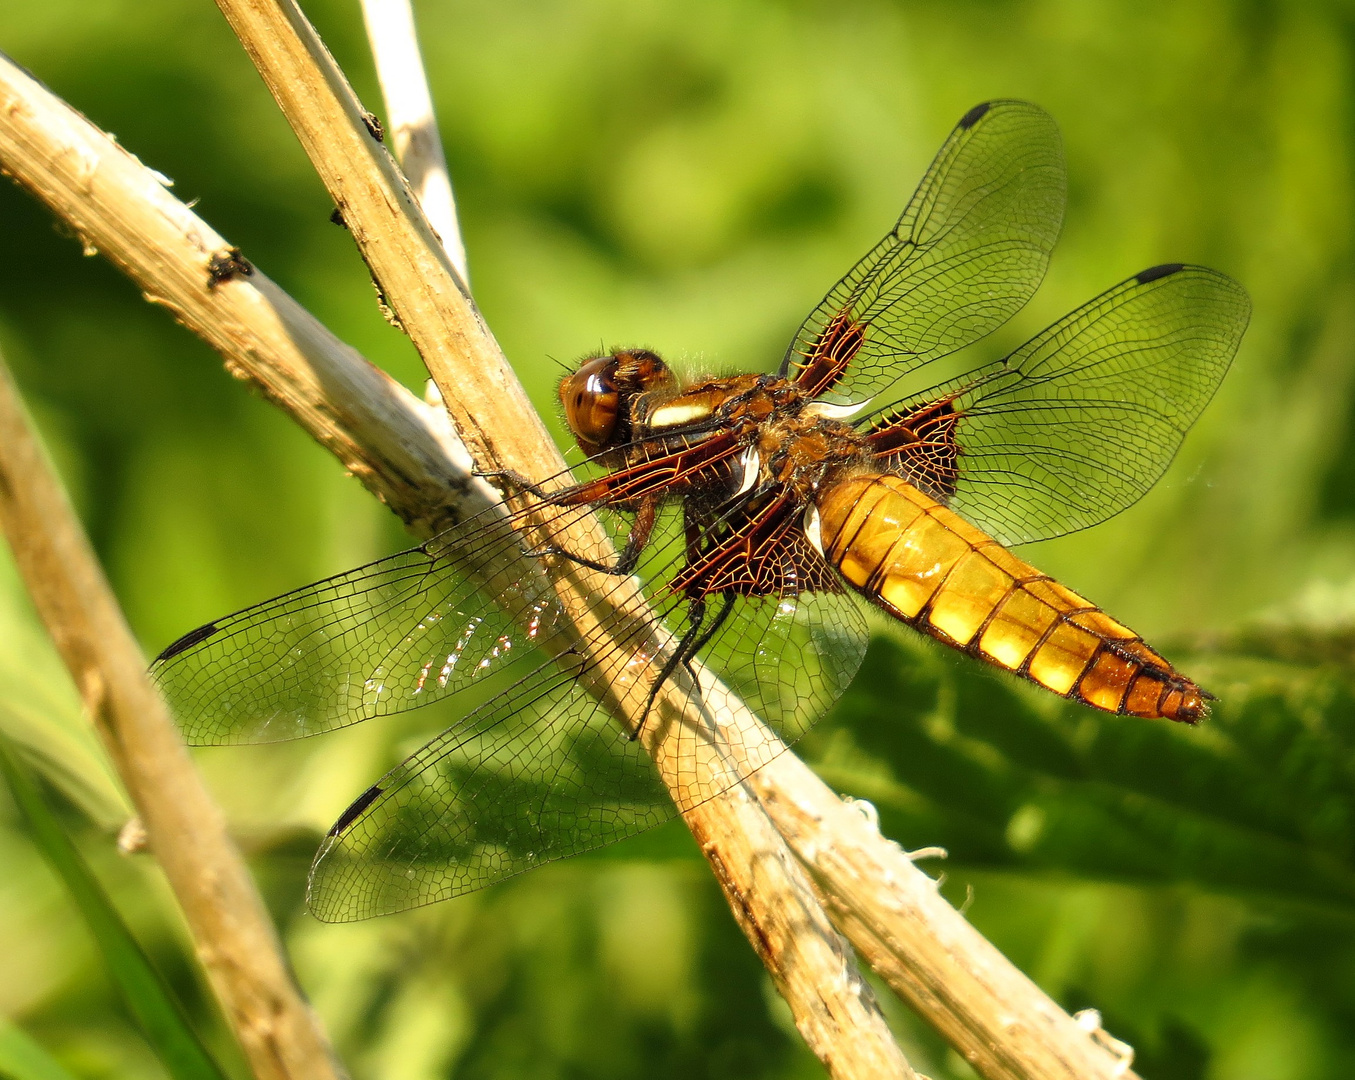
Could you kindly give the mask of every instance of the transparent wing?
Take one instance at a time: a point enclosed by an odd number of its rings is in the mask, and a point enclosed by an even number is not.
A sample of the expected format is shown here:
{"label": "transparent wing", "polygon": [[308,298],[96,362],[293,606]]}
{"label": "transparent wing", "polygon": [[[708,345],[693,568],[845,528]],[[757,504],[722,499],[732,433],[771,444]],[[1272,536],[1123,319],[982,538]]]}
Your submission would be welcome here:
{"label": "transparent wing", "polygon": [[[860,601],[850,592],[815,592],[783,597],[739,598],[738,618],[702,652],[703,659],[759,718],[773,718],[769,723],[786,744],[796,741],[838,700],[855,677],[863,659],[869,635]],[[742,747],[742,756],[760,766],[772,757],[760,747]]]}
{"label": "transparent wing", "polygon": [[542,665],[520,682],[467,715],[384,776],[341,817],[320,849],[311,874],[306,902],[315,916],[324,921],[350,921],[422,905],[469,892],[544,863],[619,840],[667,820],[675,811],[641,743],[630,739],[589,692],[584,661],[565,655]]}
{"label": "transparent wing", "polygon": [[1004,323],[1030,299],[1042,279],[1062,224],[1066,193],[1065,168],[1057,126],[1042,109],[1021,101],[994,101],[970,110],[949,136],[895,228],[840,281],[809,316],[790,345],[779,371],[813,395],[831,390],[835,396],[859,402],[875,396],[904,375],[976,341]]}
{"label": "transparent wing", "polygon": [[[668,820],[677,810],[641,742],[629,739],[588,688],[601,668],[660,647],[652,631],[641,630],[594,648],[588,661],[571,652],[543,666],[432,740],[362,795],[331,830],[312,868],[307,905],[324,921],[356,920],[448,899],[558,859],[618,841]],[[720,793],[772,759],[807,729],[851,681],[865,648],[865,625],[855,601],[844,594],[805,594],[798,597],[742,598],[702,655],[777,733],[750,737],[720,723],[727,692],[706,675],[698,695],[687,679],[670,683],[677,704],[691,700],[703,722],[696,728],[681,727],[664,749],[679,775],[684,811]],[[691,765],[697,740],[714,744],[719,754],[703,756],[699,772]],[[660,709],[646,725],[668,722]],[[671,601],[668,616],[686,606]]]}
{"label": "transparent wing", "polygon": [[[360,797],[332,830],[314,868],[309,900],[318,917],[334,920],[361,918],[468,892],[539,864],[632,835],[670,817],[674,808],[641,743],[630,739],[604,702],[647,697],[687,624],[689,600],[666,585],[687,559],[681,527],[669,514],[640,564],[653,609],[642,617],[613,617],[616,594],[632,587],[625,578],[591,596],[592,630],[581,640],[556,598],[544,563],[516,558],[509,579],[485,580],[508,544],[520,550],[519,517],[494,513],[470,521],[413,550],[305,588],[198,629],[168,648],[154,666],[155,677],[189,736],[197,743],[232,743],[292,738],[415,707],[467,690],[468,713]],[[730,608],[699,654],[709,668],[698,691],[681,665],[669,676],[647,726],[669,721],[685,699],[695,704],[700,722],[664,743],[690,805],[722,792],[794,741],[845,689],[860,662],[867,636],[855,601],[838,591],[729,598]],[[768,729],[747,739],[722,724],[729,687],[743,694]],[[801,560],[803,544],[758,553],[761,559]],[[718,754],[694,757],[693,740],[712,741]],[[582,508],[535,509],[564,518],[587,512]]]}
{"label": "transparent wing", "polygon": [[1171,264],[1149,269],[1117,285],[1053,325],[999,363],[923,393],[875,422],[871,437],[877,441],[893,432],[931,430],[933,438],[903,443],[891,461],[896,471],[947,499],[950,506],[1003,543],[1014,544],[1049,538],[1095,525],[1137,501],[1167,469],[1188,430],[1213,395],[1232,361],[1249,319],[1250,301],[1241,286],[1221,273],[1200,267]]}
{"label": "transparent wing", "polygon": [[512,518],[491,510],[451,529],[419,547],[321,581],[198,628],[169,646],[152,665],[151,673],[192,745],[215,745],[279,741],[317,734],[373,717],[416,708],[488,680],[558,633],[564,616],[544,571],[495,585],[504,605],[493,604],[481,589],[484,572],[520,546]]}

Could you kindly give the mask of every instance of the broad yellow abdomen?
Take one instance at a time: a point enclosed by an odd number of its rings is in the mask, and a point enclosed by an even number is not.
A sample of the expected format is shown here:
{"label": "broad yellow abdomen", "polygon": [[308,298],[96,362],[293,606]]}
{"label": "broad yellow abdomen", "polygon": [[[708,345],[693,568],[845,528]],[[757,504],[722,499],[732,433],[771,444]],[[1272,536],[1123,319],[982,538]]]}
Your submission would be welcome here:
{"label": "broad yellow abdomen", "polygon": [[899,477],[865,474],[829,486],[819,497],[820,536],[825,557],[853,585],[890,614],[945,643],[1030,680],[1058,694],[1110,712],[1194,722],[1206,714],[1205,694],[1132,632],[1085,599],[1024,562],[974,526]]}

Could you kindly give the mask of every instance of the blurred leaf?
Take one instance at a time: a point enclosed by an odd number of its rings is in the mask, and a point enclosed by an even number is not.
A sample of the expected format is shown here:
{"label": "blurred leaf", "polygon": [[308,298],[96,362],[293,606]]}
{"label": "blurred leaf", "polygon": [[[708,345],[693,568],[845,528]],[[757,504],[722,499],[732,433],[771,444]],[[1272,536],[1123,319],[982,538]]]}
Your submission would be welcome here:
{"label": "blurred leaf", "polygon": [[81,732],[82,720],[73,709],[59,720],[60,713],[44,709],[38,695],[16,691],[13,697],[0,703],[0,732],[23,749],[30,764],[101,829],[110,833],[133,816],[125,797],[108,770],[105,758],[91,731]]}
{"label": "blurred leaf", "polygon": [[4,1018],[0,1016],[0,1076],[8,1080],[75,1080],[70,1074],[34,1040],[21,1029]]}
{"label": "blurred leaf", "polygon": [[151,964],[47,805],[26,766],[18,759],[8,739],[0,735],[0,767],[46,858],[64,881],[103,954],[110,974],[169,1074],[177,1080],[225,1080],[222,1073],[205,1051],[170,991]]}
{"label": "blurred leaf", "polygon": [[0,733],[22,748],[27,762],[102,829],[112,832],[133,814],[89,723],[85,721],[69,677],[45,633],[40,628],[6,551],[0,554],[0,684],[7,688],[0,700]]}

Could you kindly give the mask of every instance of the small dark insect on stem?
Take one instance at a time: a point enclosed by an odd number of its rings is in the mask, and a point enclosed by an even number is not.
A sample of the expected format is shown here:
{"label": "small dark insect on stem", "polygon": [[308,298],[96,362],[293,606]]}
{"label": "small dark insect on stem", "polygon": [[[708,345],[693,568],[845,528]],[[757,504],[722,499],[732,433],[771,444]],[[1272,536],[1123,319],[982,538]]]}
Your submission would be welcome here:
{"label": "small dark insect on stem", "polygon": [[207,289],[214,289],[220,284],[238,277],[250,277],[254,272],[253,266],[243,255],[240,248],[233,246],[212,254],[208,261],[208,276]]}

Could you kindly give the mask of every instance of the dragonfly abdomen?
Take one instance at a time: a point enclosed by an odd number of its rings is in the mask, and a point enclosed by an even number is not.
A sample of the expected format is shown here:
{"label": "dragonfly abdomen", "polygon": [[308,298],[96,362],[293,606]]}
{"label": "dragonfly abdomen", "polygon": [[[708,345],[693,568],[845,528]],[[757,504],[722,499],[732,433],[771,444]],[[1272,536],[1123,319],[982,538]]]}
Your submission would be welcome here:
{"label": "dragonfly abdomen", "polygon": [[1080,596],[1024,562],[986,534],[899,477],[879,474],[853,477],[830,486],[818,499],[820,537],[825,557],[852,584],[890,614],[941,641],[1071,699],[1110,712],[1194,722],[1206,713],[1205,693],[1144,644],[1141,638]]}

